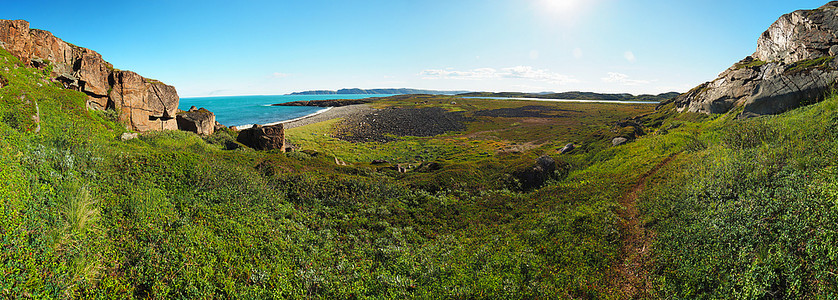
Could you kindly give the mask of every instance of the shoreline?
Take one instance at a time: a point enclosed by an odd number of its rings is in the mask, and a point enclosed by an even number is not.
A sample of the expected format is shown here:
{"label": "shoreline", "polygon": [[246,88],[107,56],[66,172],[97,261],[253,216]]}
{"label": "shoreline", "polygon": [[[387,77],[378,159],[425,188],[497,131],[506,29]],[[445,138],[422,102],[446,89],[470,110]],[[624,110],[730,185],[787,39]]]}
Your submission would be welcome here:
{"label": "shoreline", "polygon": [[[304,119],[317,116],[330,110],[335,107],[326,107],[315,112],[304,116],[288,120],[281,121],[262,124],[258,124],[261,126],[272,126],[286,123],[295,122]],[[256,124],[246,124],[239,126],[235,126],[238,130],[251,128]]]}
{"label": "shoreline", "polygon": [[[271,126],[281,124],[283,124],[285,129],[288,129],[326,121],[337,118],[344,118],[348,116],[375,110],[366,104],[355,104],[357,105],[352,105],[336,107],[329,107],[321,109],[311,114],[293,119],[269,123],[261,124],[261,126]],[[237,130],[252,128],[255,124],[246,124],[248,125],[236,126]]]}

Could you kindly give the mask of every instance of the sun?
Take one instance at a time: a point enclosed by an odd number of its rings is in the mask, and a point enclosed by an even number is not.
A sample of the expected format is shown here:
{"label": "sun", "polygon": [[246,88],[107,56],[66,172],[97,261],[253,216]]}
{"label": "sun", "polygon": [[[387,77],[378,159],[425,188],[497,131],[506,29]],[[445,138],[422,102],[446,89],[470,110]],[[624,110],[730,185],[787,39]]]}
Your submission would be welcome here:
{"label": "sun", "polygon": [[547,9],[553,12],[558,13],[570,13],[578,10],[580,6],[584,0],[541,0],[543,6]]}

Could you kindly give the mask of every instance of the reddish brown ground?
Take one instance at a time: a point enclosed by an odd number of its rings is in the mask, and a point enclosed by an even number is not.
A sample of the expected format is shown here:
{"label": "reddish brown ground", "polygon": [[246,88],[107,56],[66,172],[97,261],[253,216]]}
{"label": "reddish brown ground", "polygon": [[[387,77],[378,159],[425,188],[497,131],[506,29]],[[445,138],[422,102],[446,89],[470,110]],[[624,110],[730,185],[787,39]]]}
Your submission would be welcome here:
{"label": "reddish brown ground", "polygon": [[651,282],[649,281],[650,253],[652,242],[655,238],[655,233],[651,230],[647,229],[643,223],[637,205],[638,196],[642,193],[646,186],[647,180],[674,159],[675,155],[667,158],[641,177],[638,181],[620,201],[622,208],[619,213],[623,223],[622,252],[622,261],[614,267],[613,273],[615,277],[612,282],[619,291],[622,299],[641,299],[654,298],[650,293]]}

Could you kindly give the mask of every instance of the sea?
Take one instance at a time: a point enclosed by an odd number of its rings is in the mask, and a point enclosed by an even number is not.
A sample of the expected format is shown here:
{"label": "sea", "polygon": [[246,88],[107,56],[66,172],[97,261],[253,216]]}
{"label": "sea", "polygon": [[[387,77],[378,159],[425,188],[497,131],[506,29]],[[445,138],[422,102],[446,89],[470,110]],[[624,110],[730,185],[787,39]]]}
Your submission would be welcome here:
{"label": "sea", "polygon": [[270,106],[274,104],[298,101],[341,99],[360,99],[374,97],[385,97],[393,95],[369,94],[342,94],[338,95],[271,95],[249,96],[224,96],[202,97],[189,97],[180,99],[179,108],[186,111],[192,106],[209,110],[214,113],[218,122],[226,126],[235,126],[243,128],[258,124],[262,125],[278,123],[303,117],[324,111],[327,108],[317,107],[293,106]]}

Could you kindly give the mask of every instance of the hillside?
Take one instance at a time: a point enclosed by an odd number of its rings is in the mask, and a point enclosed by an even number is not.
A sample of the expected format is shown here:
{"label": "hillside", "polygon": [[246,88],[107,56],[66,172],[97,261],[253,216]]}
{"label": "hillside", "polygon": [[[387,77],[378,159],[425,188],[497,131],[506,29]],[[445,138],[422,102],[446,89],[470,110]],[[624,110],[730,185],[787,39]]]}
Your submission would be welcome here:
{"label": "hillside", "polygon": [[[660,104],[574,103],[479,99],[442,95],[403,95],[366,99],[361,113],[288,129],[283,133],[293,151],[257,151],[236,142],[240,132],[223,128],[207,135],[174,130],[140,132],[135,139],[120,110],[90,107],[91,93],[55,80],[54,68],[40,68],[5,49],[0,49],[0,218],[0,294],[3,298],[352,299],[788,299],[830,299],[838,296],[838,92],[820,80],[835,75],[831,39],[830,20],[838,20],[838,0],[816,10],[785,14],[760,37],[757,53],[721,74],[720,78]],[[797,44],[814,36],[830,42]],[[779,82],[806,82],[776,89]],[[794,39],[774,38],[779,31]]]}
{"label": "hillside", "polygon": [[458,96],[467,97],[492,97],[515,98],[528,98],[551,99],[582,100],[611,100],[634,101],[663,101],[670,100],[680,94],[675,92],[664,93],[656,95],[649,95],[645,94],[641,95],[624,94],[605,94],[589,92],[574,92],[552,93],[529,93],[507,92],[491,93],[493,92],[474,92],[470,93],[457,94]]}
{"label": "hillside", "polygon": [[426,90],[421,89],[399,88],[368,89],[367,89],[351,88],[353,89],[341,89],[336,91],[332,90],[317,90],[311,91],[295,92],[288,95],[328,95],[351,94],[355,94],[386,95],[419,94],[442,95],[451,95],[463,93],[467,91],[448,91]]}
{"label": "hillside", "polygon": [[[595,156],[611,142],[610,122],[652,110],[651,106],[587,104],[598,120],[566,122],[590,115],[567,104],[550,104],[536,123],[503,116],[510,109],[532,103],[468,101],[445,110],[498,111],[466,123],[466,131],[427,138],[407,136],[387,143],[345,141],[329,137],[334,121],[289,130],[287,137],[304,151],[289,153],[224,150],[237,133],[223,130],[203,139],[193,133],[173,131],[143,133],[138,139],[120,141],[123,130],[112,113],[86,110],[86,94],[51,85],[43,72],[29,68],[3,50],[0,75],[9,81],[1,90],[0,148],[11,156],[2,156],[0,196],[4,208],[2,216],[2,282],[4,296],[27,295],[38,298],[81,297],[229,297],[284,298],[315,294],[332,299],[355,296],[396,298],[442,296],[469,297],[481,294],[502,297],[523,297],[547,293],[553,295],[609,295],[608,262],[619,255],[613,236],[619,230],[607,200],[631,183],[632,175],[619,182],[596,180],[613,176],[602,173],[646,167],[646,160],[610,161],[611,166],[581,173],[569,170],[586,166],[584,157]],[[379,107],[432,107],[405,95],[372,104]],[[573,139],[582,142],[576,156],[560,159],[556,150]],[[551,154],[557,161],[544,165],[555,172],[532,168],[540,154]],[[395,164],[413,165],[406,174],[398,171]],[[609,150],[656,153],[632,147]],[[387,160],[384,166],[369,164],[374,160]]]}

